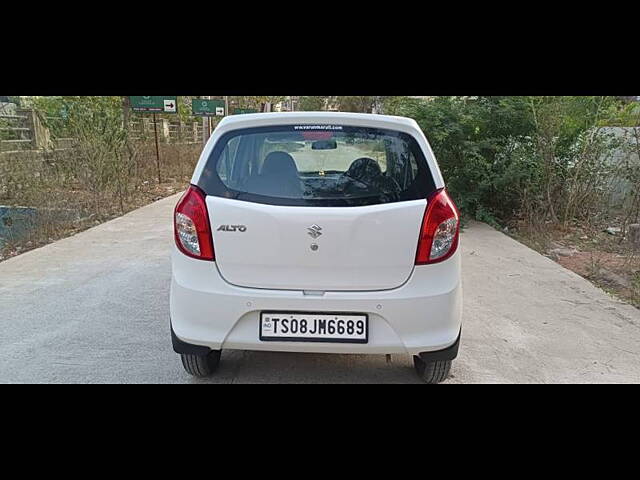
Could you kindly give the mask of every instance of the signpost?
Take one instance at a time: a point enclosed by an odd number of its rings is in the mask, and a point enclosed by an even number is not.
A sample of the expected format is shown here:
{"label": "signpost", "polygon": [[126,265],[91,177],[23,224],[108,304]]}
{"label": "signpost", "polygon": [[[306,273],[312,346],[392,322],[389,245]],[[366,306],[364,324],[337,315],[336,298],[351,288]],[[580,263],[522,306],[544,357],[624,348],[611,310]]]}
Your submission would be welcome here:
{"label": "signpost", "polygon": [[173,114],[178,112],[178,107],[177,96],[129,96],[131,108],[134,112],[143,113],[153,113],[153,118],[156,152],[158,183],[161,183],[159,146],[157,128],[156,113],[168,113]]}
{"label": "signpost", "polygon": [[225,116],[225,102],[222,100],[196,99],[192,99],[192,114],[198,116]]}
{"label": "signpost", "polygon": [[147,113],[177,113],[177,106],[178,104],[176,96],[129,96],[131,107],[134,112]]}

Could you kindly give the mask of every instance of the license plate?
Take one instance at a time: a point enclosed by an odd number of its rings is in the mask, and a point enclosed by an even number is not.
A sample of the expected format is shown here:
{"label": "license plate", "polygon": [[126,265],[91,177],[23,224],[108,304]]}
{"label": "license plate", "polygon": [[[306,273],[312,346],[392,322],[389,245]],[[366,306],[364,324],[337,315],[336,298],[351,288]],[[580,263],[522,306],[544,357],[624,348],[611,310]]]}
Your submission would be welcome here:
{"label": "license plate", "polygon": [[260,327],[260,340],[265,341],[329,342],[348,343],[368,343],[368,316],[364,314],[331,313],[285,312],[261,312]]}

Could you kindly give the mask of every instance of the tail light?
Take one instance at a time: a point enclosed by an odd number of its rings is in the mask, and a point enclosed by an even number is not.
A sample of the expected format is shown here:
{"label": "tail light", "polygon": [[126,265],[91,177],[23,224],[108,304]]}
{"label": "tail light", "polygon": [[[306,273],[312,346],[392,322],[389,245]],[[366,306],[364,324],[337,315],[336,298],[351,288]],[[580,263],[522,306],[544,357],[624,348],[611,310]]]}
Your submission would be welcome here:
{"label": "tail light", "polygon": [[459,239],[459,214],[457,208],[445,189],[440,189],[429,197],[423,221],[419,239],[415,263],[419,265],[441,262],[452,256],[458,247]]}
{"label": "tail light", "polygon": [[184,194],[179,201],[175,209],[174,216],[174,225],[175,241],[178,248],[184,254],[194,258],[205,260],[214,260],[214,254],[212,236],[208,214],[205,199],[205,194],[197,187],[192,185]]}

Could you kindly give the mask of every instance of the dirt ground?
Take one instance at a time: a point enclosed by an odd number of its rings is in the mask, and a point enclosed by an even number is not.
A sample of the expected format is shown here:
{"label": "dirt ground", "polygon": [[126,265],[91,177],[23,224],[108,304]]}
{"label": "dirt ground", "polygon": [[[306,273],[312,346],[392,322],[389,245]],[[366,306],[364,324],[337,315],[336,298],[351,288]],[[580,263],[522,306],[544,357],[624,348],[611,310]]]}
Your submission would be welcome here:
{"label": "dirt ground", "polygon": [[632,247],[625,237],[619,223],[615,220],[594,226],[576,222],[566,227],[550,227],[544,231],[533,231],[525,229],[518,229],[507,233],[568,269],[589,280],[606,291],[640,308],[640,249]]}

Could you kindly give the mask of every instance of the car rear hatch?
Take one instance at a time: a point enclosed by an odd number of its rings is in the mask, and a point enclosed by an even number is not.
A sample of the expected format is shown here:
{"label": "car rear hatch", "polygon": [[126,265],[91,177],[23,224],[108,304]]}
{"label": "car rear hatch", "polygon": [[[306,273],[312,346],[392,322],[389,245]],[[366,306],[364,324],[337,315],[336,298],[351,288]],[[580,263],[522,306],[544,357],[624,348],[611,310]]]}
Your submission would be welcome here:
{"label": "car rear hatch", "polygon": [[337,125],[280,125],[234,130],[223,135],[216,143],[197,185],[204,191],[212,230],[216,264],[222,277],[231,284],[255,288],[309,290],[379,290],[396,288],[408,280],[414,267],[417,245],[428,195],[436,189],[423,152],[411,135],[386,129]]}
{"label": "car rear hatch", "polygon": [[223,278],[230,283],[240,286],[277,289],[330,290],[370,290],[389,289],[402,285],[409,277],[413,269],[417,243],[426,201],[420,200],[379,205],[352,207],[303,207],[266,205],[209,196],[206,200],[212,226],[217,265]]}

